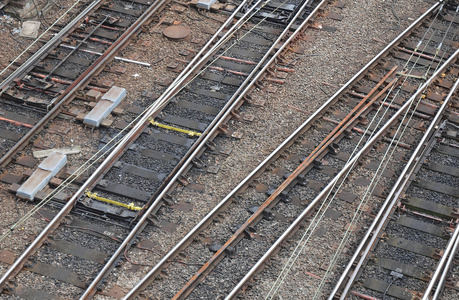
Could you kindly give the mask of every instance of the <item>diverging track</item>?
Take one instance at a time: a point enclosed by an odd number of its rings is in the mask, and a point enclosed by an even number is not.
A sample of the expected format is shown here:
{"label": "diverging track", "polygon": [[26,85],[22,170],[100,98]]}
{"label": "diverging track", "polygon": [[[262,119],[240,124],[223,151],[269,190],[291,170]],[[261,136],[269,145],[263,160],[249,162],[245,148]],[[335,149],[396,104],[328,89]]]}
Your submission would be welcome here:
{"label": "diverging track", "polygon": [[[304,287],[296,296],[318,299],[330,295],[331,286],[347,258],[341,255],[360,241],[360,229],[369,225],[382,206],[390,189],[404,167],[403,160],[411,154],[417,143],[423,139],[425,130],[445,114],[439,103],[445,100],[458,74],[454,67],[459,53],[450,37],[455,34],[454,13],[450,12],[446,18],[439,17],[438,3],[405,31],[342,88],[229,194],[167,254],[163,256],[148,274],[126,297],[131,297],[144,290],[147,295],[163,295],[174,299],[220,297],[234,298],[244,289],[248,299],[260,294],[253,279],[279,250],[281,259],[271,264],[270,271],[258,274],[265,284],[272,286],[267,298],[272,298],[286,286],[292,291],[299,286]],[[297,260],[305,257],[305,249],[314,260],[302,265],[302,271],[311,274],[311,282],[297,281],[289,273],[298,266]],[[279,247],[289,238],[295,239],[299,246],[283,250]],[[457,122],[456,101],[449,110],[451,122]],[[167,280],[154,280],[163,271],[167,276]],[[306,230],[299,230],[300,236],[293,236],[302,225]],[[171,288],[176,290],[175,295],[169,293]],[[427,26],[420,25],[427,20]]]}
{"label": "diverging track", "polygon": [[[249,5],[244,14],[238,14],[247,3],[243,2],[203,48],[187,65],[183,71],[164,93],[134,121],[121,132],[103,141],[106,145],[84,165],[68,176],[27,215],[31,215],[53,200],[63,207],[56,216],[43,210],[39,211],[49,223],[2,277],[0,283],[6,293],[25,296],[29,294],[41,297],[53,296],[36,288],[26,291],[22,285],[18,287],[10,282],[15,276],[21,280],[32,273],[44,275],[45,281],[64,281],[73,295],[86,299],[93,296],[102,282],[113,269],[121,256],[125,255],[134,240],[152,219],[148,218],[167,200],[162,198],[177,185],[180,176],[186,173],[199,156],[218,133],[231,134],[225,127],[225,123],[236,114],[246,95],[288,45],[308,23],[307,12],[313,11],[313,16],[325,1],[304,1],[293,4],[294,10],[291,6],[267,5],[263,0]],[[124,197],[144,202],[141,211],[132,219],[133,230],[127,230],[125,224],[114,223],[110,231],[104,231],[100,223],[85,216],[74,216],[69,219],[69,213],[76,207],[81,208],[89,203],[95,203],[104,197],[117,198],[120,194]],[[131,161],[124,161],[131,150],[148,148],[147,144],[160,140],[180,151],[181,156],[171,159],[172,163],[163,170],[150,170],[143,165],[137,166]],[[148,182],[154,171],[167,176],[157,176],[160,182],[156,189],[127,194],[120,189],[116,191],[100,181],[109,175],[113,167],[121,169],[126,165]],[[64,268],[53,267],[53,257],[75,256],[81,272],[86,268],[91,271],[82,276]],[[266,23],[267,18],[280,10],[290,11],[288,21],[282,25]],[[108,155],[86,181],[76,180],[96,161]],[[164,160],[168,151],[165,147],[160,151],[145,151],[152,160]],[[91,238],[90,234],[104,237],[94,249],[86,249],[86,241]],[[248,45],[259,50],[254,53],[246,51],[245,57],[240,57],[242,51],[235,50],[233,46],[244,47]],[[69,199],[59,200],[58,194],[70,187],[75,190]],[[113,215],[120,215],[134,206],[126,204],[125,209],[117,208],[117,212],[111,211]],[[208,103],[219,103],[217,108],[202,103],[202,95],[206,95]],[[103,197],[96,197],[90,191],[104,192]],[[78,228],[86,230],[86,234],[77,233]],[[49,240],[50,233],[55,236],[56,241]],[[295,24],[298,28],[292,35],[291,31]],[[37,261],[32,257],[38,251]],[[21,224],[15,223],[11,231]],[[186,102],[179,97],[187,97]],[[138,148],[131,147],[134,142]],[[235,25],[229,27],[233,20]],[[210,82],[214,82],[210,90]],[[10,233],[6,231],[4,238]]]}

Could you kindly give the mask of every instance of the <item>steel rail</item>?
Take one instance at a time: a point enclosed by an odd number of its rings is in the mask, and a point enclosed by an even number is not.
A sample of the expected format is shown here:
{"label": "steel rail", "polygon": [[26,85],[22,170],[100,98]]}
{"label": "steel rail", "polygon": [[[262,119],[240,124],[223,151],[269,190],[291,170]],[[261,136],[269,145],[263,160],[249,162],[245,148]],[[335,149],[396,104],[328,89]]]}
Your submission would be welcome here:
{"label": "steel rail", "polygon": [[[98,168],[108,169],[121,154],[137,137],[149,123],[149,119],[153,116],[174,96],[177,89],[180,89],[182,84],[191,78],[196,71],[198,69],[222,46],[221,41],[226,38],[232,36],[232,31],[240,25],[241,19],[237,22],[232,27],[220,40],[217,44],[213,47],[202,57],[199,56],[212,44],[219,34],[235,17],[243,5],[241,4],[233,13],[208,42],[204,47],[187,66],[156,102],[162,102],[157,106],[152,106],[148,111],[143,113],[144,117],[138,121],[137,125],[124,137],[120,143],[105,160],[103,164]],[[107,275],[111,272],[119,258],[124,252],[126,247],[130,245],[132,241],[143,229],[146,225],[147,219],[153,210],[160,204],[158,200],[156,205],[145,205],[146,209],[142,210],[140,214],[141,216],[139,220],[128,236],[124,239],[119,247],[113,254],[110,259],[87,288],[81,299],[87,299],[93,296],[96,292],[98,286]],[[195,144],[199,144],[205,133],[204,132]],[[247,16],[255,6],[244,15]],[[176,168],[170,173],[176,174]],[[182,159],[178,165],[183,166]],[[185,156],[186,157],[191,151],[190,149]],[[171,176],[165,180],[169,182]],[[256,3],[258,4],[263,0],[260,0]],[[243,4],[248,2],[244,0]],[[195,62],[199,59],[199,62]]]}
{"label": "steel rail", "polygon": [[[449,266],[452,260],[455,255],[458,245],[459,241],[459,226],[456,225],[456,228],[452,237],[449,242],[445,251],[443,254],[441,259],[437,266],[436,270],[430,281],[428,286],[425,291],[422,300],[428,300],[431,293],[437,281],[439,276],[441,276],[440,280],[437,286],[436,290],[432,299],[437,299],[442,286],[449,269]],[[459,79],[456,79],[455,83],[447,97],[446,103],[443,103],[442,107],[447,104],[455,91],[458,87],[459,83]]]}
{"label": "steel rail", "polygon": [[[36,63],[40,60],[55,47],[58,42],[70,34],[70,30],[88,14],[92,10],[101,4],[105,0],[98,0],[94,1],[56,35],[11,74],[0,84],[0,96],[7,88],[13,80],[22,76],[33,68]],[[73,85],[70,85],[60,97],[61,101],[55,106],[30,130],[4,155],[0,159],[0,168],[5,167],[11,160],[15,154],[28,144],[29,140],[37,133],[53,118],[62,111],[62,107],[67,101],[69,91],[72,89]],[[81,75],[74,83],[78,82],[82,77]]]}
{"label": "steel rail", "polygon": [[[226,250],[234,239],[230,239],[229,244],[228,242],[219,249],[209,261],[209,262],[205,264],[183,287],[172,299],[183,299],[187,297],[192,291],[204,278],[210,271],[213,267],[223,256]],[[304,8],[312,1],[306,1],[302,6],[297,12],[289,24],[283,32],[288,32],[289,29],[303,12]],[[314,13],[312,13],[308,16],[307,20],[304,20],[295,33],[299,33],[308,23],[310,19],[319,9],[324,2],[321,2],[315,9]],[[279,36],[279,37],[267,53],[270,53],[274,48],[283,38],[284,34]],[[242,225],[235,234],[239,238],[243,233],[244,229]],[[277,196],[276,192],[270,197],[274,198]],[[258,216],[254,216],[254,219],[258,218]],[[288,42],[284,43],[288,45]],[[262,60],[260,63],[264,62]],[[198,229],[202,230],[203,228]]]}
{"label": "steel rail", "polygon": [[[252,215],[247,220],[220,248],[212,257],[195,275],[184,288],[188,289],[191,284],[196,285],[210,272],[210,268],[220,261],[227,250],[243,238],[245,230],[252,226],[252,227],[263,217],[263,213],[265,209],[275,205],[279,196],[291,186],[298,178],[302,174],[304,174],[307,169],[311,167],[315,159],[328,152],[328,146],[334,141],[343,135],[345,130],[354,126],[358,117],[367,112],[371,105],[387,92],[387,90],[393,86],[397,80],[397,78],[394,79],[375,96],[373,95],[378,89],[395,71],[395,67],[383,77],[383,78],[370,92],[332,131],[311,153],[276,189]],[[370,97],[372,99],[365,103]]]}
{"label": "steel rail", "polygon": [[[5,167],[11,160],[15,154],[28,144],[29,140],[43,128],[48,122],[59,114],[63,110],[63,106],[72,100],[75,96],[75,92],[85,86],[92,77],[100,72],[107,62],[108,63],[121,48],[125,46],[126,41],[128,40],[141,29],[141,24],[151,17],[153,13],[156,11],[169,0],[158,0],[151,5],[149,9],[142,14],[131,27],[124,32],[105,52],[102,56],[101,56],[68,87],[65,91],[58,99],[58,103],[29,131],[0,159],[0,168]],[[98,3],[102,0],[98,0],[97,3]]]}
{"label": "steel rail", "polygon": [[248,2],[248,0],[243,0],[242,2],[232,14],[205,45],[185,68],[177,78],[172,82],[155,102],[155,104],[150,108],[158,110],[165,106],[170,98],[174,96],[177,91],[189,80],[190,80],[200,67],[207,62],[212,55],[219,49],[226,40],[233,36],[234,33],[245,19],[263,0],[257,0],[257,3],[250,8],[222,37],[218,40],[212,48],[206,49],[213,44],[218,36],[235,18],[237,14]]}
{"label": "steel rail", "polygon": [[453,238],[452,237],[451,241],[455,240],[454,245],[450,253],[439,282],[437,286],[433,298],[432,296],[432,300],[438,300],[445,284],[446,278],[447,275],[450,269],[452,262],[459,247],[459,226],[456,226],[456,227]]}
{"label": "steel rail", "polygon": [[[251,79],[253,72],[243,83],[249,82],[242,93],[238,92],[244,87],[244,83],[233,96],[225,107],[208,127],[201,137],[205,138],[199,143],[194,151],[196,154],[202,151],[208,141],[213,137],[217,135],[218,127],[224,123],[230,116],[232,110],[242,101],[244,97],[264,74],[265,71],[277,60],[277,56],[284,51],[292,40],[301,32],[303,27],[310,21],[311,17],[316,15],[320,8],[327,1],[323,0],[303,23],[303,24],[296,29],[282,45],[279,49],[263,67],[255,78]],[[201,221],[194,229],[183,238],[181,242],[173,248],[130,292],[126,295],[124,299],[128,299],[132,298],[153,281],[155,277],[168,262],[169,257],[172,257],[179,253],[187,244],[186,239],[190,236],[194,236],[196,227],[204,227],[211,221]],[[191,155],[172,179],[167,186],[156,198],[146,213],[147,215],[160,207],[163,198],[173,187],[178,178],[190,165],[195,155]],[[209,214],[215,213],[215,211],[219,211],[229,204],[223,201],[213,210]],[[263,64],[264,59],[254,68],[257,69]],[[269,57],[271,49],[265,54],[264,58]],[[274,43],[272,49],[275,49],[277,43]],[[122,246],[118,251],[124,251]],[[138,225],[142,222],[140,221]]]}
{"label": "steel rail", "polygon": [[[20,271],[27,260],[42,244],[49,234],[57,228],[65,216],[72,210],[78,199],[84,192],[92,182],[93,179],[101,175],[99,174],[104,172],[99,167],[72,197],[61,210],[48,224],[45,228],[21,255],[0,279],[0,290],[2,290],[9,279],[14,276]],[[80,77],[84,76],[77,85],[75,82],[71,91],[72,94],[83,84],[112,58],[116,53],[137,31],[141,29],[141,25],[162,7],[168,0],[163,0],[161,1],[157,1],[127,30],[123,34],[107,51],[103,56],[101,56],[91,68],[84,72]],[[63,98],[60,103],[64,102]]]}
{"label": "steel rail", "polygon": [[[371,149],[372,145],[379,140],[386,131],[396,122],[399,117],[411,104],[423,91],[433,79],[435,77],[439,76],[446,67],[445,64],[410,98],[364,146],[343,168],[325,188],[321,192],[289,227],[275,243],[271,247],[250,271],[246,275],[226,298],[227,299],[231,299],[236,296],[238,292],[243,286],[269,258],[277,249],[290,235],[294,233],[303,220],[313,209],[322,198],[328,194],[328,193],[340,179],[346,173],[353,167],[358,158]],[[457,53],[459,54],[459,49]]]}
{"label": "steel rail", "polygon": [[[425,144],[435,128],[447,107],[454,90],[451,90],[430,125],[398,179],[366,233],[350,261],[349,262],[328,299],[333,300],[339,289],[347,278],[353,265],[365,246],[365,250],[361,256],[359,261],[349,278],[345,287],[339,299],[344,299],[357,275],[357,270],[360,269],[383,227],[385,221],[389,216],[401,193],[403,188],[409,181],[411,177],[410,173],[414,170],[414,166],[419,163],[418,156],[425,148]],[[434,73],[410,99],[408,103],[417,95],[424,91],[430,84],[434,80],[452,63],[456,60],[459,55],[459,50],[456,50],[452,56]],[[454,91],[457,87],[458,82],[455,83]]]}
{"label": "steel rail", "polygon": [[0,96],[4,91],[13,81],[13,80],[22,76],[32,68],[37,62],[43,58],[43,56],[53,49],[60,40],[70,33],[70,30],[79,22],[93,9],[97,6],[101,4],[104,0],[97,0],[91,2],[78,16],[71,21],[57,34],[51,39],[42,47],[29,58],[19,67],[8,76],[4,81],[0,83]]}
{"label": "steel rail", "polygon": [[[319,118],[325,111],[338,101],[338,98],[344,94],[351,86],[363,77],[370,68],[376,64],[378,60],[384,56],[396,45],[411,32],[411,30],[420,25],[423,20],[427,18],[433,10],[439,6],[436,3],[432,8],[427,11],[414,23],[409,28],[404,31],[392,42],[387,46],[361,70],[349,80],[347,84],[342,87],[307,120],[296,130],[280,145],[240,183],[234,188],[232,192],[215,207],[205,218],[210,215],[215,215],[231,203],[230,199],[235,196],[238,191],[247,186],[257,177],[261,174],[266,167],[279,156],[281,152],[292,144],[296,138],[309,128],[313,122]],[[163,265],[171,258],[176,256],[187,245],[185,240],[199,232],[196,228],[204,227],[212,221],[204,219],[194,227],[181,241],[126,295],[125,299],[133,297],[148,285],[161,270]],[[152,206],[159,206],[162,198],[172,187],[174,182],[182,172],[179,172],[171,182],[155,200]],[[266,71],[270,65],[276,60],[274,56],[265,66],[259,74],[246,89],[239,98],[242,98],[257,81],[261,76],[262,72]],[[301,25],[281,47],[279,50],[285,49],[290,41],[300,32]],[[210,132],[205,138],[196,151],[199,151],[210,138]],[[221,125],[226,117],[231,113],[228,111],[215,126]],[[190,164],[193,157],[190,157],[186,164]],[[316,9],[310,15],[317,14]],[[154,210],[149,208],[147,214]],[[324,1],[317,6],[322,6]],[[181,171],[185,169],[185,164]]]}
{"label": "steel rail", "polygon": [[[438,2],[420,17],[409,27],[396,38],[352,78],[306,121],[285,141],[270,155],[272,155],[284,147],[284,145],[290,144],[296,137],[297,133],[302,132],[302,129],[309,127],[312,122],[317,118],[317,115],[323,112],[336,102],[336,97],[340,97],[343,93],[359,80],[373,65],[405,37],[416,27],[420,25],[438,6]],[[275,253],[277,247],[294,232],[295,225],[293,223],[290,228],[278,240],[251,269],[225,299],[233,299],[243,287],[258,270],[264,265],[271,255]],[[268,161],[264,160],[256,170],[261,168]],[[301,217],[301,216],[297,219],[299,225]],[[308,212],[304,212],[304,216],[306,216]],[[247,177],[244,181],[248,181]]]}
{"label": "steel rail", "polygon": [[47,74],[43,80],[46,81],[63,63],[67,61],[67,59],[71,57],[82,45],[86,43],[86,42],[103,24],[108,18],[106,15],[105,19],[98,24],[80,41],[79,40],[79,44],[74,47],[71,50],[63,59],[61,59],[57,65],[53,67],[53,69]]}

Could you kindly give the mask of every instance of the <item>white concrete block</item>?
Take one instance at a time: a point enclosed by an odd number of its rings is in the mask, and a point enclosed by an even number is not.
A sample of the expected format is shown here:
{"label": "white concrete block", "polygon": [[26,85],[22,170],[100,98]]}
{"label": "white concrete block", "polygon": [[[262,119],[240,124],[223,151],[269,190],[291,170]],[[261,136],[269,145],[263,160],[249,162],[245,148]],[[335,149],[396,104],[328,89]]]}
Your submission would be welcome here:
{"label": "white concrete block", "polygon": [[17,196],[31,200],[33,200],[35,195],[45,187],[48,183],[61,169],[67,162],[67,158],[66,155],[60,153],[54,152],[45,159],[25,182],[21,185],[17,191]]}
{"label": "white concrete block", "polygon": [[19,36],[29,38],[33,38],[33,39],[37,38],[38,34],[38,31],[41,23],[38,21],[27,21],[23,23],[21,31],[19,35]]}
{"label": "white concrete block", "polygon": [[126,96],[126,89],[124,88],[113,86],[103,95],[101,99],[104,100],[108,100],[115,103],[119,104]]}
{"label": "white concrete block", "polygon": [[198,8],[210,10],[210,7],[218,1],[214,0],[199,0],[197,4],[197,6]]}
{"label": "white concrete block", "polygon": [[96,105],[83,119],[83,123],[91,126],[98,127],[104,118],[105,119],[116,107],[126,96],[126,89],[114,86],[107,92],[103,95],[101,99]]}

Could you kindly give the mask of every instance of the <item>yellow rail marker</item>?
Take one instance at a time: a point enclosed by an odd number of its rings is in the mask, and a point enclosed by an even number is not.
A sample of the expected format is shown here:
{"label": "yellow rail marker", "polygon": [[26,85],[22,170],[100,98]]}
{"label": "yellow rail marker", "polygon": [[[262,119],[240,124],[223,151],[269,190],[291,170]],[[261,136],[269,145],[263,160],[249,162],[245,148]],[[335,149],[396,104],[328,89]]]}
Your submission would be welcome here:
{"label": "yellow rail marker", "polygon": [[91,199],[93,199],[111,204],[118,206],[120,206],[126,208],[130,210],[139,211],[143,208],[142,207],[138,207],[134,205],[134,203],[127,204],[123,203],[113,200],[98,196],[98,194],[96,193],[91,193],[88,189],[85,193],[85,195]]}
{"label": "yellow rail marker", "polygon": [[150,119],[149,122],[154,126],[179,132],[185,133],[192,137],[195,136],[201,136],[202,134],[198,132],[183,129],[167,125],[159,123],[160,122],[155,121],[152,119]]}

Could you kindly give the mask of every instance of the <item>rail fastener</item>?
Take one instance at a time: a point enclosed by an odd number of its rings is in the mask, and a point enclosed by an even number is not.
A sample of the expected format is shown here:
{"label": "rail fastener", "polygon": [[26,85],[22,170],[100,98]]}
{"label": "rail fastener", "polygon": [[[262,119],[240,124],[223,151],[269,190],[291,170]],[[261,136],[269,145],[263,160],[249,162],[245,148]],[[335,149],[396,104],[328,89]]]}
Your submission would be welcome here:
{"label": "rail fastener", "polygon": [[137,211],[139,211],[143,208],[141,207],[135,206],[134,203],[127,204],[113,200],[98,196],[98,194],[97,193],[93,193],[88,190],[85,193],[85,195],[91,199],[97,200],[100,201],[114,205],[126,208],[130,210]]}

